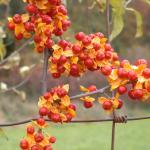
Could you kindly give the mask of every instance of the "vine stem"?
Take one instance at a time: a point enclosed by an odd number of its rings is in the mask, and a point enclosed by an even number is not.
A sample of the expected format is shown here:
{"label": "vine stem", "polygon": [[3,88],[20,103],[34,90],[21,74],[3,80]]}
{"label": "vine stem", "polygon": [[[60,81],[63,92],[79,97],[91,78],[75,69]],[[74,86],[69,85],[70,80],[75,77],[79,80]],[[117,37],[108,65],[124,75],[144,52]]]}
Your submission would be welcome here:
{"label": "vine stem", "polygon": [[[21,121],[10,123],[1,123],[0,126],[1,127],[17,126],[19,125],[26,124],[30,122],[34,121],[38,119],[38,117],[35,117]],[[69,122],[72,123],[92,123],[107,122],[111,122],[115,120],[112,118],[108,118],[110,119],[104,119],[90,120],[76,120]],[[145,116],[143,117],[129,117],[128,116],[127,121],[136,121],[150,119],[150,116]],[[51,120],[47,119],[45,120],[48,122],[53,122]]]}
{"label": "vine stem", "polygon": [[48,60],[51,54],[52,50],[53,49],[45,49],[44,52],[44,59],[43,57],[44,61],[43,66],[42,77],[42,81],[41,79],[42,84],[42,88],[41,91],[42,89],[42,93],[43,95],[46,91],[47,93],[47,76],[48,64]]}
{"label": "vine stem", "polygon": [[[110,42],[110,0],[106,0],[106,29],[108,41]],[[113,118],[112,122],[113,120],[112,125],[112,129],[111,144],[111,150],[115,150],[115,128],[116,124],[115,119],[115,111],[113,111]],[[114,94],[113,92],[112,94]]]}

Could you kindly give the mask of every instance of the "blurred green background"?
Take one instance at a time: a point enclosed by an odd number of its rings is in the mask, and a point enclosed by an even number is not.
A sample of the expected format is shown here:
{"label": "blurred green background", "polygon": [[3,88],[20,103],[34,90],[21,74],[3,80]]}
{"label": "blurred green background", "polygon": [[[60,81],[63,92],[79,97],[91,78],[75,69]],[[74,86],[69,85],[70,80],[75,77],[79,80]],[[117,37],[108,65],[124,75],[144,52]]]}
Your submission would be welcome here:
{"label": "blurred green background", "polygon": [[[8,62],[0,65],[0,79],[1,87],[4,86],[11,87],[19,83],[31,74],[32,69],[22,74],[20,73],[22,69],[31,67],[34,63],[36,66],[28,82],[18,89],[18,93],[12,90],[8,92],[0,92],[0,123],[17,121],[36,116],[38,111],[37,104],[38,98],[41,93],[41,84],[40,82],[41,78],[42,64],[40,63],[43,57],[33,51],[33,44],[31,43],[21,52],[10,58]],[[51,124],[48,131],[58,138],[57,144],[54,146],[56,150],[99,150],[97,149],[106,150],[110,149],[111,133],[111,123],[98,123],[96,124],[81,124],[57,125]],[[122,59],[128,59],[134,63],[136,59],[143,58],[150,61],[150,16],[149,18],[150,10],[150,5],[146,4],[143,0],[132,0],[129,6],[138,10],[142,14],[143,20],[143,36],[139,38],[135,38],[136,24],[135,16],[130,13],[126,13],[124,17],[125,26],[121,34],[111,43],[117,52],[118,52]],[[72,27],[63,35],[63,39],[72,40],[76,32],[82,31],[86,33],[97,32],[101,32],[106,33],[105,14],[98,12],[98,8],[89,9],[87,8],[93,4],[93,0],[82,0],[82,4],[77,0],[67,0],[67,5],[69,12],[69,16],[72,22]],[[140,121],[130,122],[126,124],[121,124],[117,125],[116,146],[116,150],[142,150],[140,149],[149,150],[150,148],[150,137],[149,139],[150,132],[149,130],[150,120]],[[1,35],[4,34],[3,42],[6,48],[6,52],[5,59],[26,41],[16,41],[11,33],[6,29],[7,17],[16,14],[14,13],[24,12],[24,3],[20,0],[11,0],[8,4],[7,1],[0,0],[0,27],[3,27]],[[49,89],[54,86],[61,84],[70,83],[70,95],[80,94],[79,87],[81,85],[87,86],[93,84],[100,88],[107,84],[103,77],[97,73],[93,73],[87,72],[84,76],[79,79],[76,79],[71,77],[67,78],[65,77],[53,80],[49,74],[48,85]],[[24,135],[24,125],[11,128],[6,128],[5,130],[8,137],[8,142],[5,138],[0,138],[0,150],[18,150],[17,145],[19,141]],[[129,117],[134,116],[148,116],[150,113],[150,102],[145,103],[132,101],[126,95],[122,97],[126,107],[126,112]],[[101,108],[97,103],[91,110],[86,110],[78,100],[74,100],[74,102],[78,107],[76,119],[91,119],[110,118]],[[125,114],[121,110],[118,114]]]}

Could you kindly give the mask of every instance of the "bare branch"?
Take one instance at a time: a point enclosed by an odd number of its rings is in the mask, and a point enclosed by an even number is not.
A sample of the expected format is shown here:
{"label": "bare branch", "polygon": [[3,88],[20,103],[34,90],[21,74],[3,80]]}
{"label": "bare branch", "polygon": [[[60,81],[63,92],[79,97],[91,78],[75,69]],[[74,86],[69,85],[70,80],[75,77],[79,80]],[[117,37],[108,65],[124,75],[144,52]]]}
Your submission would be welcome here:
{"label": "bare branch", "polygon": [[11,54],[6,58],[1,61],[0,64],[1,66],[4,62],[5,64],[11,57],[15,55],[19,52],[23,50],[24,50],[24,48],[33,40],[31,39],[27,41],[21,46]]}
{"label": "bare branch", "polygon": [[39,65],[32,65],[32,69],[33,67],[32,71],[29,72],[31,72],[30,75],[29,75],[22,81],[16,85],[13,86],[3,91],[0,91],[0,95],[2,93],[8,92],[15,89],[19,88],[28,82],[31,77],[33,72],[34,72],[35,68]]}
{"label": "bare branch", "polygon": [[95,91],[82,94],[76,95],[71,97],[72,100],[75,99],[83,97],[92,95],[100,93],[98,94],[101,94],[105,92],[105,90],[109,89],[109,86],[106,86],[106,87],[99,89]]}

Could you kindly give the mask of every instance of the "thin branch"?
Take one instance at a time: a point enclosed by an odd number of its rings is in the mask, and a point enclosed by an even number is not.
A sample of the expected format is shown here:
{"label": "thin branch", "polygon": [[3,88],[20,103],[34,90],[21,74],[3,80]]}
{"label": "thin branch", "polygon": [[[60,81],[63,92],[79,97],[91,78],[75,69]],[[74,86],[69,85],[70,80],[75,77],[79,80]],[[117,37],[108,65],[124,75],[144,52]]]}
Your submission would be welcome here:
{"label": "thin branch", "polygon": [[9,88],[5,90],[0,91],[0,94],[3,93],[11,91],[20,87],[27,83],[31,77],[31,75],[30,75],[27,77],[22,81],[18,84]]}
{"label": "thin branch", "polygon": [[0,64],[1,65],[7,62],[11,57],[15,56],[18,52],[23,51],[26,46],[33,40],[31,39],[27,41],[21,46],[11,54],[6,58],[1,61]]}
{"label": "thin branch", "polygon": [[2,93],[8,92],[12,90],[20,88],[22,86],[27,83],[32,76],[32,75],[34,71],[38,65],[33,64],[35,65],[32,66],[33,69],[29,72],[31,72],[30,75],[29,75],[22,81],[16,85],[13,86],[5,90],[0,91],[0,95]]}
{"label": "thin branch", "polygon": [[[16,126],[29,123],[38,119],[38,117],[34,117],[34,118],[27,119],[25,120],[12,123],[2,123],[1,122],[0,127],[3,127]],[[110,118],[108,119],[104,119],[90,120],[76,120],[69,122],[72,123],[94,123],[107,122],[111,122],[115,119]],[[127,118],[127,121],[136,121],[150,119],[150,116],[145,116],[143,117],[131,117]],[[48,122],[53,122],[51,120],[47,119],[45,120]]]}
{"label": "thin branch", "polygon": [[82,94],[76,95],[71,97],[71,100],[76,99],[83,97],[92,95],[100,93],[98,94],[101,94],[105,92],[105,90],[109,89],[109,86],[105,86],[104,88],[99,89],[95,91]]}

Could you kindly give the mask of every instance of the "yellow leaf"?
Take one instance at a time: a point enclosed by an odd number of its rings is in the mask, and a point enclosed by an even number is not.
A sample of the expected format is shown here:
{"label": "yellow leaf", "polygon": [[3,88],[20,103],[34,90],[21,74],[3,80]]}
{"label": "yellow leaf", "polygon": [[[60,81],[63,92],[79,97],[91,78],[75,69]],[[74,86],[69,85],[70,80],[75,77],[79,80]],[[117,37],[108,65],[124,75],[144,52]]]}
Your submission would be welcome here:
{"label": "yellow leaf", "polygon": [[95,98],[89,96],[85,96],[87,97],[79,98],[84,101],[91,102],[95,101]]}
{"label": "yellow leaf", "polygon": [[69,84],[65,84],[67,85],[63,85],[63,89],[65,89],[68,93],[69,89]]}
{"label": "yellow leaf", "polygon": [[73,54],[72,50],[66,50],[64,51],[63,51],[62,55],[67,56],[65,57],[69,57],[73,56]]}
{"label": "yellow leaf", "polygon": [[89,92],[89,90],[83,86],[80,86],[80,90],[83,92]]}
{"label": "yellow leaf", "polygon": [[103,97],[99,97],[98,100],[98,102],[102,104],[107,100],[109,100],[107,98]]}
{"label": "yellow leaf", "polygon": [[29,14],[23,14],[21,15],[23,23],[28,21],[29,19]]}
{"label": "yellow leaf", "polygon": [[69,114],[73,115],[71,116],[74,117],[76,116],[76,112],[72,109],[68,109]]}
{"label": "yellow leaf", "polygon": [[61,104],[63,104],[65,106],[69,106],[70,104],[70,97],[67,95],[61,98]]}

